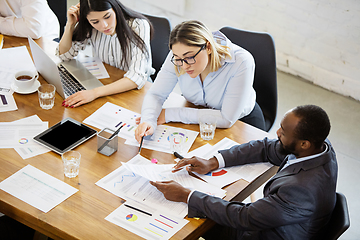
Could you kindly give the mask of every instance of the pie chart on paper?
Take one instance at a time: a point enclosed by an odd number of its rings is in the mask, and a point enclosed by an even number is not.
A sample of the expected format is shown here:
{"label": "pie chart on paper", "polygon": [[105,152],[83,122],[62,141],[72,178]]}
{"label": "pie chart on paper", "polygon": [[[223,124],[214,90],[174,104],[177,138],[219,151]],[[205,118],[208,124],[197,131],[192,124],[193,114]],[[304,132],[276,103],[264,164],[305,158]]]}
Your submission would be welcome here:
{"label": "pie chart on paper", "polygon": [[126,220],[129,221],[133,222],[137,220],[137,216],[133,214],[129,214],[126,216]]}
{"label": "pie chart on paper", "polygon": [[221,169],[217,171],[210,172],[204,175],[211,176],[221,176],[226,174],[227,172],[226,170],[222,169]]}

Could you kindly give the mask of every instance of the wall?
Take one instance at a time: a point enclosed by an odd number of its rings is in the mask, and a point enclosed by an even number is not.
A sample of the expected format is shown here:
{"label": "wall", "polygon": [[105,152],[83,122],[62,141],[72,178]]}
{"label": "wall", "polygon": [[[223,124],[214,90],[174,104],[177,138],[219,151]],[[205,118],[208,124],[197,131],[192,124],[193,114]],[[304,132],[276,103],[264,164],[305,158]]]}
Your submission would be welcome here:
{"label": "wall", "polygon": [[259,0],[251,1],[229,0],[218,1],[212,0],[120,0],[127,6],[133,9],[144,13],[169,17],[173,27],[184,20],[195,19],[202,21],[213,31],[225,26],[230,26],[247,30],[268,32],[274,37],[277,53],[277,69],[296,75],[332,91],[360,100],[360,0]]}

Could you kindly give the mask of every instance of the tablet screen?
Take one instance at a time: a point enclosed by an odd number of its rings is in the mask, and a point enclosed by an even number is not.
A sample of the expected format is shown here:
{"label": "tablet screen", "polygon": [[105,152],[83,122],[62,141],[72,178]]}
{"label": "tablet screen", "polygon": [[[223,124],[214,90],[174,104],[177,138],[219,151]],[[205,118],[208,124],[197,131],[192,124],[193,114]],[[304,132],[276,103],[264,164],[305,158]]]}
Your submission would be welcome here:
{"label": "tablet screen", "polygon": [[45,131],[34,137],[34,140],[38,142],[56,152],[60,154],[72,149],[90,138],[96,134],[96,130],[93,129],[85,125],[70,118],[67,118],[58,123]]}

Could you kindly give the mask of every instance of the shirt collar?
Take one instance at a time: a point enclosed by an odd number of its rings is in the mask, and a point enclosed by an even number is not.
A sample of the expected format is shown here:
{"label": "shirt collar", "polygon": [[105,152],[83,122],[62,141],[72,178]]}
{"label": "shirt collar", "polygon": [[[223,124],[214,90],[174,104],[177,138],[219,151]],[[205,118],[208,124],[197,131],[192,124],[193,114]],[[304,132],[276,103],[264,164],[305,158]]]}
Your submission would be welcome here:
{"label": "shirt collar", "polygon": [[328,148],[328,146],[326,142],[325,145],[325,150],[322,152],[317,154],[304,157],[300,158],[295,158],[297,157],[293,154],[289,154],[288,157],[288,161],[289,165],[300,162],[311,159],[318,157],[322,155],[327,152]]}

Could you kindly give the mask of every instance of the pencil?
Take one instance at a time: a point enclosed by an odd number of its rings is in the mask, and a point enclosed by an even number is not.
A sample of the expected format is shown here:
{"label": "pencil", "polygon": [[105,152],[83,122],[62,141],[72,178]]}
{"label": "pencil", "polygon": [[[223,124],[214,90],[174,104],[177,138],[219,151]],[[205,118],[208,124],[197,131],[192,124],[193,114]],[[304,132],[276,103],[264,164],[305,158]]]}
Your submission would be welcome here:
{"label": "pencil", "polygon": [[140,150],[141,151],[144,137],[144,135],[141,139],[139,151],[139,155],[140,154]]}
{"label": "pencil", "polygon": [[174,152],[174,156],[180,159],[181,159],[185,158],[177,152]]}
{"label": "pencil", "polygon": [[134,210],[138,211],[147,215],[152,216],[152,214],[142,210],[134,207],[127,204],[125,204],[123,205]]}

